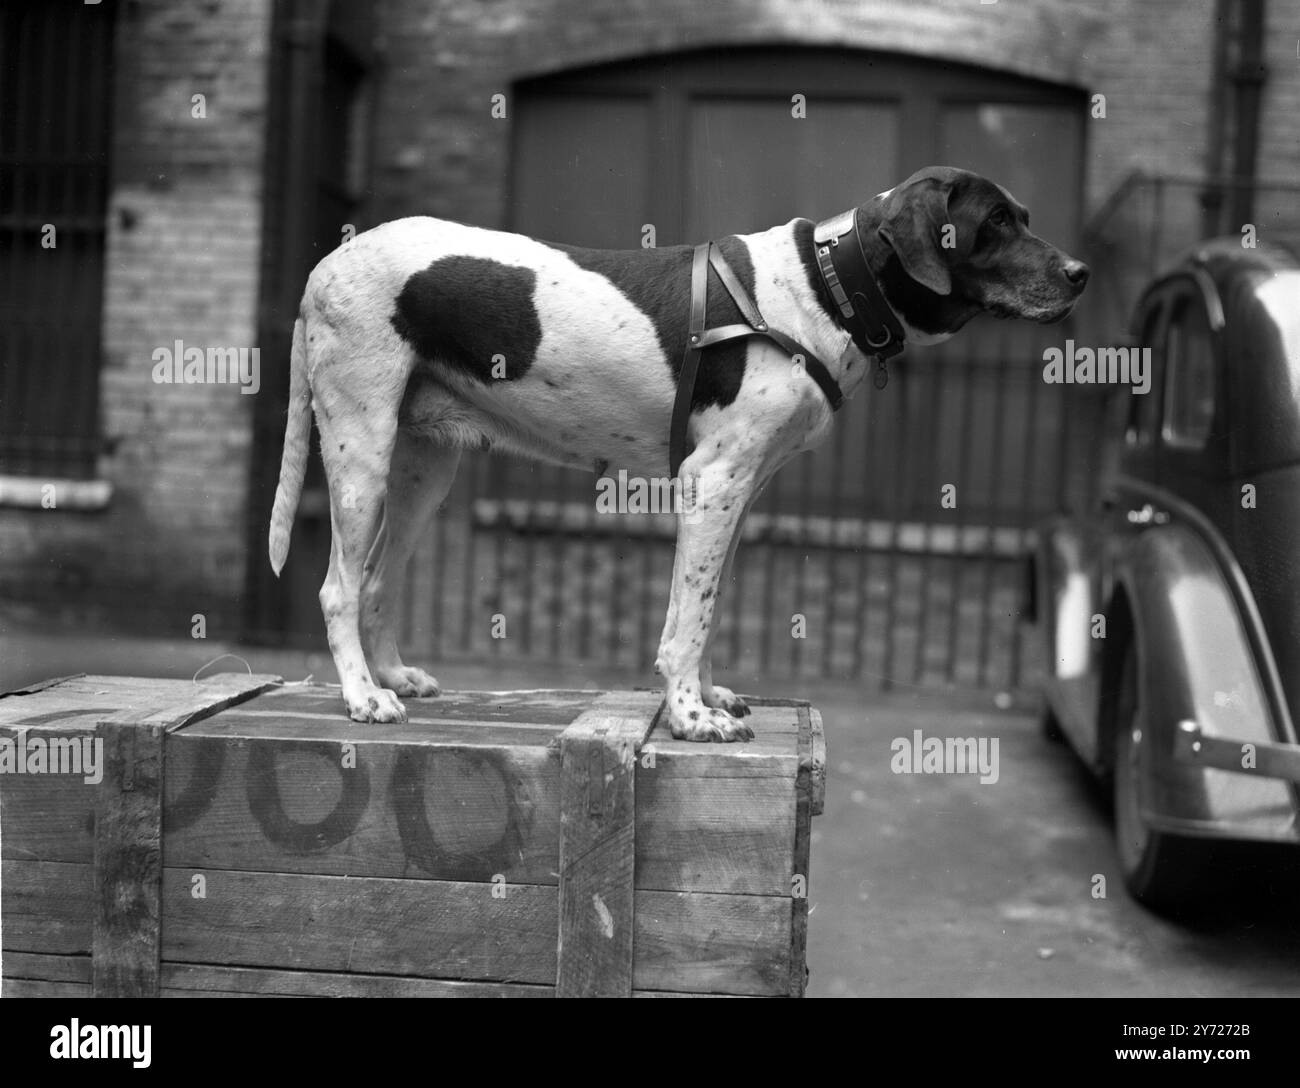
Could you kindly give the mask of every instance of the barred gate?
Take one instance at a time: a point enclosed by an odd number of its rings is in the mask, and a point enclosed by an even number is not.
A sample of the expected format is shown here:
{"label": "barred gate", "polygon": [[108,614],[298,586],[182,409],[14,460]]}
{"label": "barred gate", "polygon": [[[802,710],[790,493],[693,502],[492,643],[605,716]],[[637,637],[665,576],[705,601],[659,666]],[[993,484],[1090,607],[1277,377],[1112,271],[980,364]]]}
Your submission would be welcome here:
{"label": "barred gate", "polygon": [[[745,524],[731,583],[721,592],[722,624],[713,656],[718,669],[741,675],[854,678],[875,686],[946,685],[1018,689],[1032,682],[1037,656],[1024,626],[1034,526],[1046,515],[1087,500],[1092,490],[1102,397],[1092,387],[1044,385],[1041,349],[1062,344],[1069,330],[987,323],[981,334],[895,360],[887,389],[863,388],[845,408],[824,447],[787,465],[759,499]],[[417,656],[584,661],[651,672],[668,598],[675,526],[671,514],[600,514],[593,475],[476,455],[466,457],[459,478],[413,568],[407,600],[407,643]],[[954,487],[955,507],[942,504],[945,485]]]}

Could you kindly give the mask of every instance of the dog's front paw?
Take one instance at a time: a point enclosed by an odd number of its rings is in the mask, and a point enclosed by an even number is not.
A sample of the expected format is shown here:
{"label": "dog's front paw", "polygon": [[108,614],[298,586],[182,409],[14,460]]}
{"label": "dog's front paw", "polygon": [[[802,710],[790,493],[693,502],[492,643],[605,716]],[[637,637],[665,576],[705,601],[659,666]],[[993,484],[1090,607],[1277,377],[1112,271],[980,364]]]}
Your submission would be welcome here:
{"label": "dog's front paw", "polygon": [[703,702],[687,700],[674,705],[669,715],[669,726],[674,738],[700,742],[732,742],[740,740],[748,741],[754,739],[754,731],[747,724],[723,710],[704,706]]}
{"label": "dog's front paw", "polygon": [[702,698],[705,705],[712,708],[721,709],[733,717],[740,718],[750,714],[750,710],[745,701],[728,688],[718,685],[714,685],[711,690],[703,693]]}
{"label": "dog's front paw", "polygon": [[421,698],[441,695],[441,689],[437,680],[422,669],[410,666],[401,666],[391,669],[378,669],[377,678],[384,687],[393,691],[396,695]]}
{"label": "dog's front paw", "polygon": [[388,723],[405,722],[407,718],[406,710],[393,691],[383,688],[373,688],[356,699],[346,698],[350,717],[353,721],[372,723]]}

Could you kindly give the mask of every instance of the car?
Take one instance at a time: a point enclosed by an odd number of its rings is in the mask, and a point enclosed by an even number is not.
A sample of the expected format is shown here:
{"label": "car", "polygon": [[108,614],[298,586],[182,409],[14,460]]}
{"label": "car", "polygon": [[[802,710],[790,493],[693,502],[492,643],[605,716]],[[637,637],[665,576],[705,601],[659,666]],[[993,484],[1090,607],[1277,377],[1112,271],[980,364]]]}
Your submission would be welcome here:
{"label": "car", "polygon": [[1132,894],[1153,908],[1177,913],[1216,872],[1211,860],[1241,841],[1300,843],[1300,379],[1300,263],[1287,251],[1230,238],[1205,243],[1186,253],[1142,291],[1131,326],[1137,348],[1150,348],[1150,389],[1142,394],[1130,383],[1111,388],[1101,449],[1103,469],[1096,504],[1078,515],[1058,515],[1039,527],[1033,560],[1035,617],[1045,653],[1045,719],[1112,791],[1119,867]]}

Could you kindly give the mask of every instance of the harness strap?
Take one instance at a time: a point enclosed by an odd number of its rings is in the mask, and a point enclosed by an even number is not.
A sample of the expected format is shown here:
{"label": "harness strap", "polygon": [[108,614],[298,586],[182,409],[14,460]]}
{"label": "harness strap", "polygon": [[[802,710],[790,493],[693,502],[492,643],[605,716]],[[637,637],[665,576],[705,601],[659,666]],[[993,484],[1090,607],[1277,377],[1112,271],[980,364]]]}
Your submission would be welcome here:
{"label": "harness strap", "polygon": [[[801,358],[806,371],[819,387],[834,410],[839,410],[844,400],[842,392],[828,369],[816,355],[782,332],[770,328],[720,251],[710,242],[695,246],[692,264],[690,315],[687,340],[679,376],[670,429],[670,475],[676,478],[687,453],[687,431],[702,349],[715,344],[751,336],[763,336],[772,340],[793,357]],[[708,272],[711,265],[748,324],[737,323],[706,329]]]}
{"label": "harness strap", "polygon": [[767,332],[767,326],[755,303],[751,301],[746,291],[719,250],[709,244],[709,261],[746,321],[759,332]]}
{"label": "harness strap", "polygon": [[711,242],[697,245],[693,253],[690,312],[687,342],[679,375],[670,429],[670,475],[675,479],[686,454],[687,428],[703,342],[707,313],[707,280]]}

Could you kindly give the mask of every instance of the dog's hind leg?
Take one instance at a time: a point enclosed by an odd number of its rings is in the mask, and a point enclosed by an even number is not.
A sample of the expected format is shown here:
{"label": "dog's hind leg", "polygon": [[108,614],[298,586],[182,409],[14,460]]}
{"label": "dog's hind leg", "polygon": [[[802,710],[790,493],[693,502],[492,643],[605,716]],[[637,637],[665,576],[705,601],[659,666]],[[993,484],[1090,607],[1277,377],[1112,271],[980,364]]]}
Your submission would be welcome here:
{"label": "dog's hind leg", "polygon": [[[382,520],[387,491],[387,479],[398,430],[398,411],[410,366],[395,351],[339,352],[337,344],[322,345],[311,378],[313,399],[329,490],[332,534],[329,569],[319,595],[331,650],[350,717],[357,721],[392,722],[405,720],[405,710],[395,694],[376,685],[367,666],[360,637],[359,608],[364,566]],[[321,339],[331,337],[329,330],[321,328]]]}
{"label": "dog's hind leg", "polygon": [[396,643],[396,625],[403,575],[412,551],[435,509],[445,498],[452,485],[462,451],[457,447],[444,445],[402,428],[397,436],[388,477],[387,497],[381,526],[365,563],[360,600],[360,625],[362,640],[379,684],[401,696],[426,697],[440,694],[438,682],[424,670],[403,664]]}

